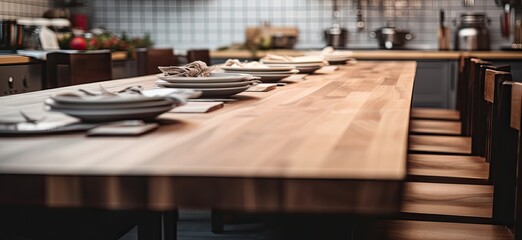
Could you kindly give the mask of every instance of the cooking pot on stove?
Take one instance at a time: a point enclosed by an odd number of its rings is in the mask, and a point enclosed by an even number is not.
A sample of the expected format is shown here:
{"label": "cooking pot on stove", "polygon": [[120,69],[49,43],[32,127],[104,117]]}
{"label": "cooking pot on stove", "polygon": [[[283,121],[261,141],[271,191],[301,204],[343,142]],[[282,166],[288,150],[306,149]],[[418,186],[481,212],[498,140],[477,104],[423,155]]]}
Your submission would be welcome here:
{"label": "cooking pot on stove", "polygon": [[472,13],[462,13],[459,19],[458,26],[455,33],[455,46],[454,44],[456,50],[490,50],[490,35],[489,31],[487,27],[491,20],[487,17],[485,13]]}
{"label": "cooking pot on stove", "polygon": [[394,27],[384,27],[369,33],[369,37],[372,38],[377,39],[381,48],[390,49],[403,47],[407,43],[405,42],[416,38],[413,34],[407,31],[398,29]]}
{"label": "cooking pot on stove", "polygon": [[335,25],[331,28],[324,31],[324,39],[326,43],[327,46],[330,46],[336,48],[341,48],[346,47],[347,42],[348,38],[348,31],[344,28],[343,28],[336,24],[333,24]]}
{"label": "cooking pot on stove", "polygon": [[4,19],[0,21],[0,50],[6,51],[4,50],[14,51],[21,48],[23,40],[23,27],[17,24],[16,20]]}

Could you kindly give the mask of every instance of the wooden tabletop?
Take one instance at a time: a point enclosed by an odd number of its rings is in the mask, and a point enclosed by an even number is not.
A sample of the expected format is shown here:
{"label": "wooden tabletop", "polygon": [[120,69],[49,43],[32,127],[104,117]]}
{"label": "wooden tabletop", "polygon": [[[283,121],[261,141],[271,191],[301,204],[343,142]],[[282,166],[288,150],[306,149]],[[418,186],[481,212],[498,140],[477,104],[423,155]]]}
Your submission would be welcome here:
{"label": "wooden tabletop", "polygon": [[[82,134],[70,134],[50,136],[0,138],[0,195],[13,188],[35,192],[33,204],[44,204],[50,206],[98,206],[113,208],[149,208],[163,210],[178,207],[196,207],[248,211],[323,212],[340,212],[364,214],[383,214],[399,212],[401,182],[405,176],[409,111],[412,97],[416,62],[361,62],[354,65],[340,67],[338,71],[306,76],[306,80],[298,81],[270,92],[246,92],[237,96],[239,101],[227,103],[223,109],[205,114],[164,114],[160,117],[167,123],[154,132],[140,137],[86,137]],[[43,114],[42,101],[51,94],[79,88],[96,89],[97,83],[3,97],[0,102],[1,116],[16,115],[20,108],[33,115]],[[136,83],[150,89],[156,78],[152,76],[102,82],[107,89],[119,89]],[[49,120],[63,119],[63,115],[56,113],[47,113]]]}

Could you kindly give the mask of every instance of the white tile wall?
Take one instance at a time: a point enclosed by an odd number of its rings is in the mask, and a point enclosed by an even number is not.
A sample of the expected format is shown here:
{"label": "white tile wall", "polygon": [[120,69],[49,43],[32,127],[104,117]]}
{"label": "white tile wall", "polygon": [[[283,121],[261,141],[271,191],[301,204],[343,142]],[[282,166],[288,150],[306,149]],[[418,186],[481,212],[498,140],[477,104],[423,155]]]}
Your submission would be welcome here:
{"label": "white tile wall", "polygon": [[49,9],[51,5],[51,0],[4,0],[0,2],[0,19],[23,17],[41,17],[45,11]]}

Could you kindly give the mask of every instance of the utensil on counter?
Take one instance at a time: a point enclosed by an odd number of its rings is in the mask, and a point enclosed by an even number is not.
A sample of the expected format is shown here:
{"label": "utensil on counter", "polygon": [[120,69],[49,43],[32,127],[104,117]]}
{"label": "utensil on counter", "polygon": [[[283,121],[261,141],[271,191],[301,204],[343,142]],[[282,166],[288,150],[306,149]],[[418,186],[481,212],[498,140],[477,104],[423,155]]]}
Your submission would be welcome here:
{"label": "utensil on counter", "polygon": [[440,15],[439,14],[440,23],[438,33],[438,46],[439,50],[449,50],[450,48],[450,34],[449,29],[450,28],[446,27],[445,20],[445,13],[443,9],[441,9],[439,13]]}
{"label": "utensil on counter", "polygon": [[458,26],[455,32],[455,50],[464,50],[468,51],[475,50],[490,50],[490,34],[487,26],[491,21],[486,15],[485,13],[467,12],[469,13],[462,13],[457,24]]}
{"label": "utensil on counter", "polygon": [[501,33],[504,38],[508,38],[510,37],[511,23],[511,7],[509,3],[505,3],[503,7],[503,11],[500,16]]}
{"label": "utensil on counter", "polygon": [[381,48],[389,49],[400,48],[405,46],[406,42],[411,40],[415,38],[413,34],[408,31],[399,29],[394,27],[383,27],[369,33],[369,37],[372,38],[377,39]]}

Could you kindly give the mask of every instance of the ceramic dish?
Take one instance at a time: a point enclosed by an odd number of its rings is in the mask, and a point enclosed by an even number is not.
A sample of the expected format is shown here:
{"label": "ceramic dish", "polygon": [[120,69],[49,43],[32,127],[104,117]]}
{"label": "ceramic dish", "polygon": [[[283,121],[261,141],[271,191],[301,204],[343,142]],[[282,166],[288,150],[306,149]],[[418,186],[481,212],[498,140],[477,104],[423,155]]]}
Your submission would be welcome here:
{"label": "ceramic dish", "polygon": [[233,72],[231,71],[238,72],[264,72],[283,71],[290,71],[296,68],[292,66],[271,66],[267,68],[250,68],[230,67],[222,67],[220,68],[228,72]]}
{"label": "ceramic dish", "polygon": [[124,120],[140,120],[149,121],[155,119],[159,115],[172,109],[172,106],[157,107],[151,108],[118,109],[94,110],[61,109],[57,108],[56,109],[49,106],[47,106],[49,111],[60,112],[80,119],[85,122],[104,122]]}
{"label": "ceramic dish", "polygon": [[220,97],[231,96],[242,92],[245,91],[253,85],[248,85],[246,86],[241,87],[221,88],[198,88],[197,90],[202,92],[201,98],[202,97]]}
{"label": "ceramic dish", "polygon": [[88,103],[78,103],[70,104],[57,102],[52,99],[46,99],[45,104],[55,109],[59,108],[62,109],[71,109],[86,110],[90,109],[93,110],[116,109],[144,108],[145,107],[157,107],[172,106],[176,104],[174,100],[165,98],[161,98],[163,99],[155,101],[135,102],[113,103],[96,104]]}
{"label": "ceramic dish", "polygon": [[221,83],[220,82],[214,83],[199,83],[201,82],[195,83],[173,83],[162,80],[158,80],[157,79],[156,84],[160,86],[172,88],[189,88],[193,89],[206,88],[220,88],[239,87],[243,87],[248,85],[252,85],[256,82],[254,81],[229,82]]}
{"label": "ceramic dish", "polygon": [[206,82],[210,83],[215,82],[236,82],[248,80],[254,76],[248,74],[232,73],[211,73],[211,77],[181,77],[169,76],[163,73],[155,75],[160,79],[168,82],[175,83],[189,83],[202,82],[200,83]]}

